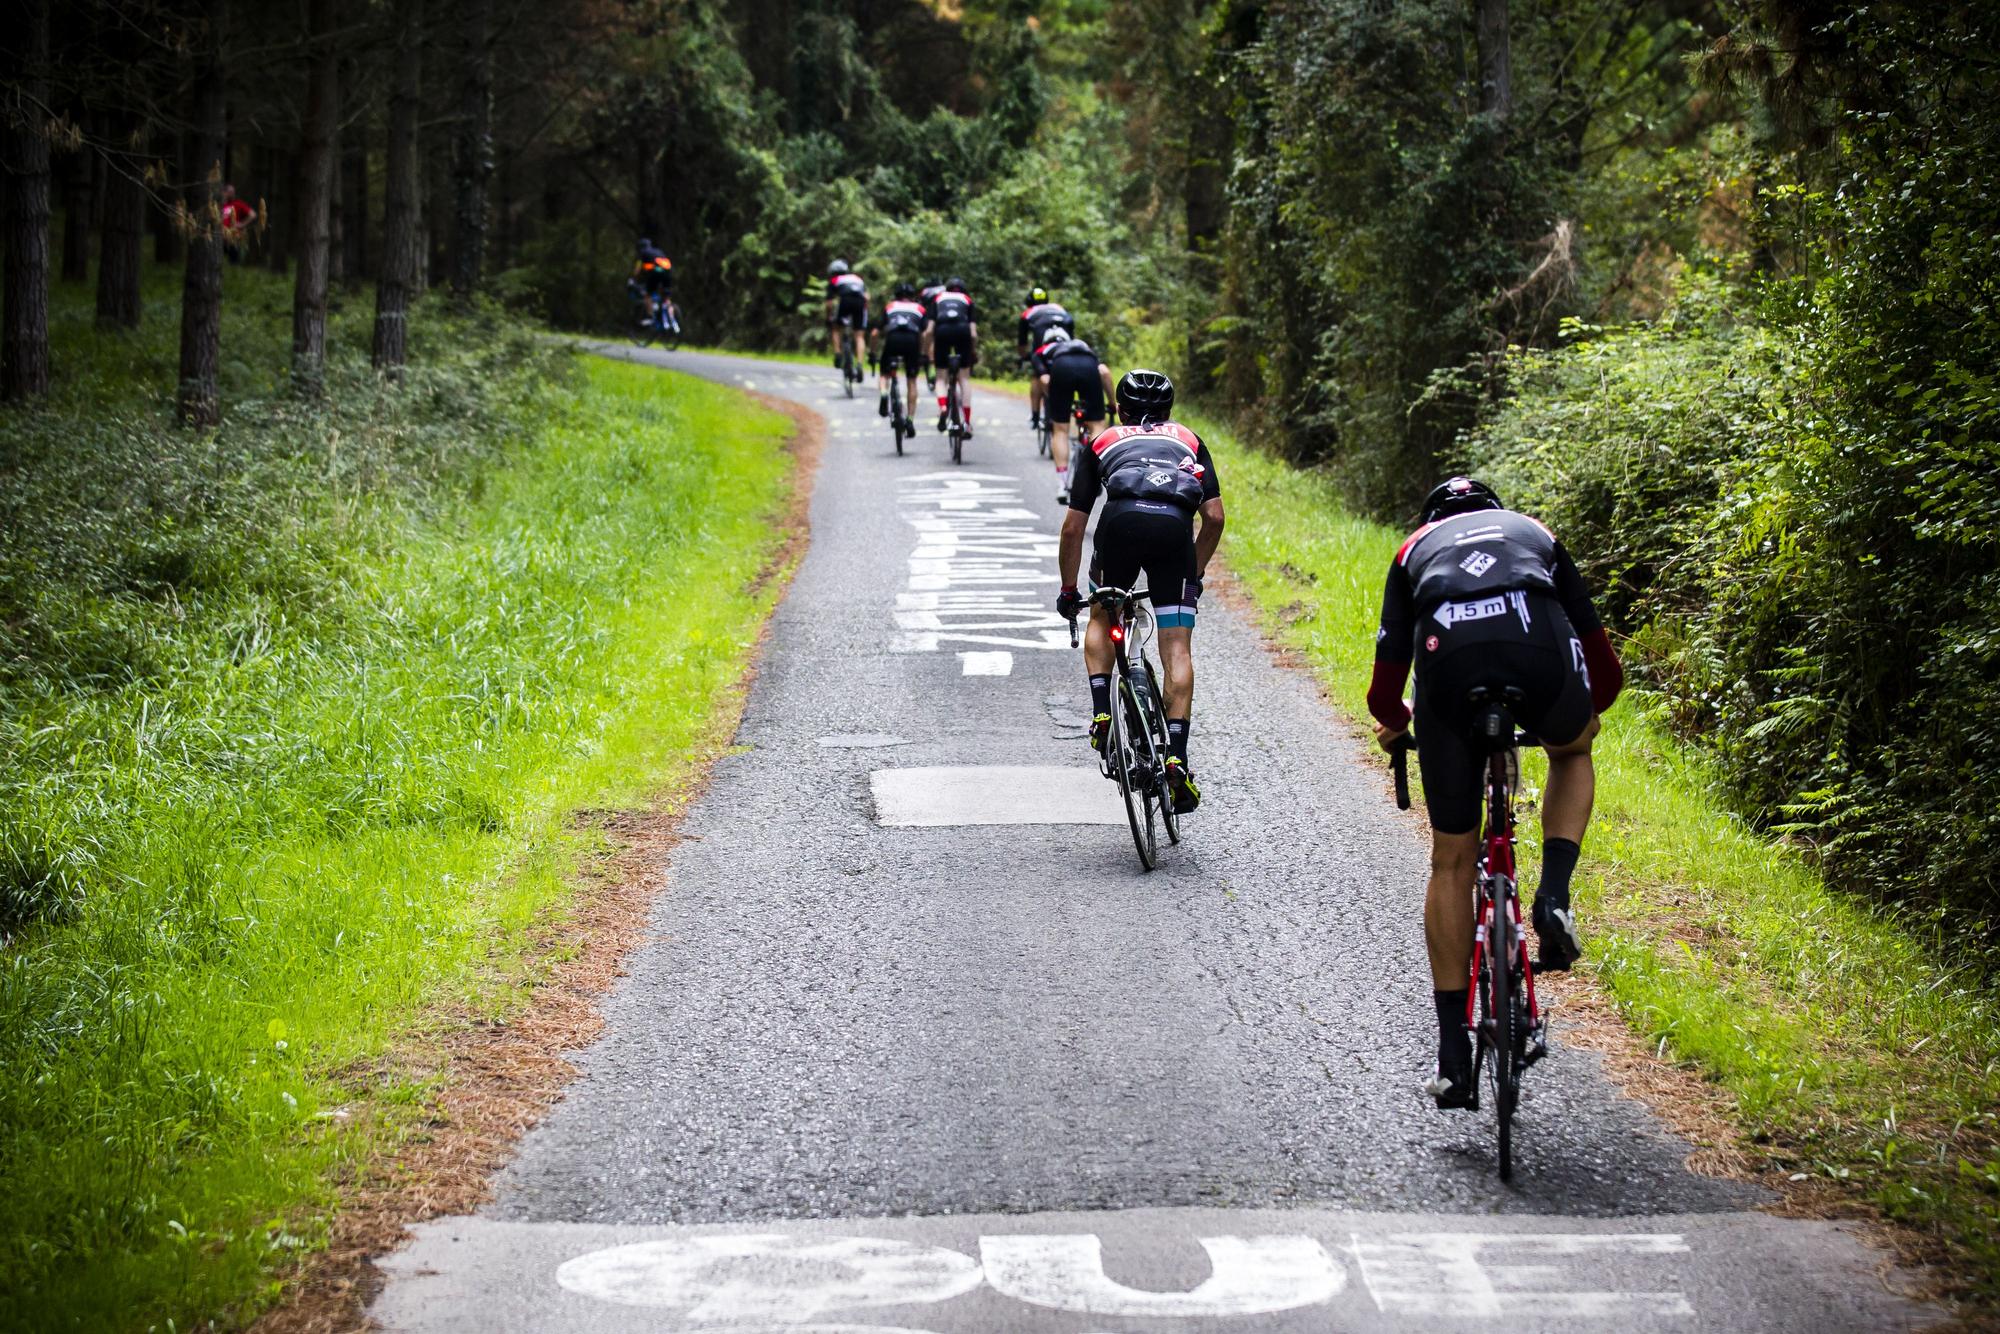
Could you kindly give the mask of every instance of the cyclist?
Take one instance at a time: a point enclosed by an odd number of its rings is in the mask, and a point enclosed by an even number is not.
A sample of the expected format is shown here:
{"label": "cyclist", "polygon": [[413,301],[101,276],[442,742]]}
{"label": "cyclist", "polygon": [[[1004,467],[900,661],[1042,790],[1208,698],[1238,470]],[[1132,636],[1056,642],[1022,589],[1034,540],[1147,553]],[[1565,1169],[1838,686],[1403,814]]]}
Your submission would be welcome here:
{"label": "cyclist", "polygon": [[1474,686],[1515,687],[1524,692],[1516,721],[1542,739],[1549,756],[1541,879],[1531,914],[1539,941],[1539,969],[1563,971],[1581,954],[1568,891],[1594,798],[1592,748],[1599,718],[1622,688],[1623,671],[1570,554],[1539,521],[1506,509],[1490,486],[1456,476],[1434,489],[1424,503],[1420,526],[1397,551],[1387,577],[1368,704],[1381,745],[1391,749],[1407,732],[1413,719],[1400,694],[1414,658],[1416,738],[1433,838],[1424,920],[1439,1028],[1438,1074],[1424,1086],[1441,1109],[1468,1107],[1473,1096],[1472,1043],[1464,1025],[1473,928],[1471,886],[1478,858],[1482,768],[1467,740],[1471,711],[1466,696]]}
{"label": "cyclist", "polygon": [[[934,278],[924,284],[919,295],[919,299],[926,309],[927,319],[933,310],[936,297],[946,289],[943,280]],[[929,388],[934,393],[936,384],[935,362],[932,357],[929,334],[925,333],[924,350]]]}
{"label": "cyclist", "polygon": [[[1194,677],[1190,644],[1203,575],[1223,532],[1224,514],[1217,474],[1206,446],[1195,432],[1171,420],[1175,389],[1167,375],[1151,370],[1128,371],[1116,385],[1117,409],[1124,423],[1095,435],[1079,452],[1058,549],[1062,586],[1055,605],[1059,614],[1072,620],[1085,602],[1075,586],[1088,518],[1101,492],[1107,500],[1098,526],[1090,571],[1091,585],[1131,589],[1142,570],[1152,594],[1162,664],[1168,737],[1167,778],[1176,813],[1192,812],[1201,799],[1187,756]],[[1093,708],[1090,743],[1101,752],[1110,728],[1113,657],[1106,609],[1093,607],[1083,648]]]}
{"label": "cyclist", "polygon": [[1069,504],[1070,415],[1073,401],[1081,406],[1085,440],[1105,424],[1106,408],[1114,393],[1109,369],[1088,344],[1060,326],[1053,326],[1047,339],[1032,352],[1033,388],[1042,392],[1051,427],[1051,451],[1058,483],[1057,504]]}
{"label": "cyclist", "polygon": [[642,238],[637,242],[635,263],[628,284],[644,295],[641,324],[648,324],[663,304],[674,327],[678,328],[678,313],[672,298],[672,265],[670,259],[647,238]]}
{"label": "cyclist", "polygon": [[826,316],[832,340],[833,365],[840,366],[844,333],[850,341],[854,364],[858,367],[863,359],[864,338],[868,325],[866,284],[861,276],[852,272],[846,261],[837,259],[828,268],[828,291],[825,303]]}
{"label": "cyclist", "polygon": [[922,333],[928,317],[924,305],[916,299],[916,288],[905,281],[895,286],[891,300],[885,304],[881,321],[871,338],[871,348],[879,347],[880,374],[878,414],[885,417],[889,415],[888,387],[890,375],[900,366],[907,374],[907,421],[913,421],[918,375],[923,362]]}
{"label": "cyclist", "polygon": [[[1037,285],[1030,289],[1017,329],[1017,356],[1027,360],[1035,348],[1047,341],[1052,330],[1059,328],[1073,336],[1075,332],[1075,318],[1061,305],[1052,301],[1045,287]],[[1031,429],[1039,429],[1041,424],[1042,388],[1038,371],[1030,380]]]}
{"label": "cyclist", "polygon": [[[956,378],[962,387],[960,401],[966,437],[972,436],[972,411],[969,384],[971,370],[976,363],[978,332],[975,307],[962,278],[952,277],[931,301],[927,331],[933,365],[944,365],[955,351],[961,360]],[[938,431],[946,428],[947,399],[942,394],[939,399]]]}

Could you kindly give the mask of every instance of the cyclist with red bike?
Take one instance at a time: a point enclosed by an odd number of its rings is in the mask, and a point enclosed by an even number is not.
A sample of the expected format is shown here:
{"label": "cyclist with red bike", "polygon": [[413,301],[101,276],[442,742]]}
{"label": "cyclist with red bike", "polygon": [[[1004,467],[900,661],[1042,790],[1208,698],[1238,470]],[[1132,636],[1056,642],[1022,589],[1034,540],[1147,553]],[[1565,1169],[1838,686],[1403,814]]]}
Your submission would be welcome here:
{"label": "cyclist with red bike", "polygon": [[1591,747],[1602,714],[1620,694],[1624,672],[1570,555],[1548,529],[1529,516],[1508,510],[1490,486],[1456,476],[1434,489],[1424,503],[1420,526],[1401,546],[1388,572],[1368,704],[1384,749],[1400,745],[1414,721],[1401,692],[1414,661],[1416,745],[1434,839],[1423,915],[1439,1029],[1438,1074],[1424,1086],[1442,1110],[1475,1106],[1473,1049],[1466,1023],[1474,906],[1471,890],[1479,854],[1483,764],[1470,735],[1475,687],[1518,690],[1517,721],[1542,740],[1549,757],[1549,781],[1543,804],[1543,861],[1532,917],[1540,944],[1538,971],[1566,970],[1581,952],[1568,892],[1595,795]]}

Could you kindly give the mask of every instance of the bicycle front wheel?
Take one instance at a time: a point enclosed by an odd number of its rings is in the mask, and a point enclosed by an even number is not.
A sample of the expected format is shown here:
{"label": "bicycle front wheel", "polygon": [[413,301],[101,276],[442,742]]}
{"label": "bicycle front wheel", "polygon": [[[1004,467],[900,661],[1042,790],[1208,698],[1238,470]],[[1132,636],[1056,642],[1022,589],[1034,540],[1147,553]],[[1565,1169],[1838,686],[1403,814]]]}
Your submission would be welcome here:
{"label": "bicycle front wheel", "polygon": [[[1141,779],[1134,769],[1138,759],[1124,714],[1124,707],[1112,708],[1110,730],[1106,742],[1117,781],[1119,785],[1134,842],[1143,868],[1148,871],[1155,868],[1157,857],[1157,847],[1150,807],[1139,786]],[[1130,690],[1129,679],[1121,674],[1118,693],[1129,698]]]}

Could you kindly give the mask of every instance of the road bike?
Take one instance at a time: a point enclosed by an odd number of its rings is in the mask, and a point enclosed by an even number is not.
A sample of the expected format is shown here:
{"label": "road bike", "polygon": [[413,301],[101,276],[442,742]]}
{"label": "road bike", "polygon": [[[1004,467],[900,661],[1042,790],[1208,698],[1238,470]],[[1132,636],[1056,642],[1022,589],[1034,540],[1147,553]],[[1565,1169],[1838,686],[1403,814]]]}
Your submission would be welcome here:
{"label": "road bike", "polygon": [[853,316],[841,316],[839,320],[838,349],[836,364],[842,375],[845,394],[850,399],[854,397],[855,386],[865,378],[854,349],[851,333],[854,328]]}
{"label": "road bike", "polygon": [[[1158,671],[1145,652],[1155,629],[1150,590],[1136,592],[1115,588],[1093,589],[1088,605],[1105,607],[1109,617],[1109,635],[1114,652],[1113,701],[1110,726],[1099,759],[1101,771],[1118,784],[1142,868],[1150,872],[1158,863],[1158,830],[1164,829],[1171,845],[1180,843],[1180,833],[1166,774],[1168,740]],[[1072,648],[1078,643],[1077,621],[1070,619]]]}
{"label": "road bike", "polygon": [[886,384],[890,407],[890,417],[897,455],[902,456],[904,438],[914,438],[916,429],[906,412],[905,399],[902,384],[902,376],[906,374],[914,377],[915,371],[899,364],[887,371]]}
{"label": "road bike", "polygon": [[649,346],[656,341],[665,343],[670,349],[677,347],[681,336],[681,327],[678,308],[671,297],[663,294],[657,298],[636,284],[628,283],[628,296],[639,312],[630,340],[637,346]]}
{"label": "road bike", "polygon": [[1046,458],[1052,456],[1052,424],[1045,409],[1036,419],[1036,437],[1039,457]]}
{"label": "road bike", "polygon": [[[1481,1078],[1492,1088],[1496,1115],[1498,1172],[1502,1181],[1512,1180],[1512,1122],[1524,1072],[1547,1054],[1546,1020],[1539,1005],[1522,922],[1515,866],[1514,795],[1519,785],[1519,746],[1540,744],[1534,736],[1516,729],[1513,716],[1525,697],[1519,689],[1477,686],[1468,694],[1472,723],[1469,744],[1485,759],[1484,824],[1474,886],[1475,928],[1469,975],[1466,1023],[1475,1043],[1471,1109],[1478,1110]],[[1397,805],[1408,810],[1407,754],[1414,744],[1407,733],[1392,753]]]}
{"label": "road bike", "polygon": [[959,352],[952,352],[947,365],[947,390],[945,398],[941,403],[948,432],[950,455],[953,464],[961,464],[964,441],[970,433],[965,421],[963,406],[964,387],[958,377],[961,359]]}

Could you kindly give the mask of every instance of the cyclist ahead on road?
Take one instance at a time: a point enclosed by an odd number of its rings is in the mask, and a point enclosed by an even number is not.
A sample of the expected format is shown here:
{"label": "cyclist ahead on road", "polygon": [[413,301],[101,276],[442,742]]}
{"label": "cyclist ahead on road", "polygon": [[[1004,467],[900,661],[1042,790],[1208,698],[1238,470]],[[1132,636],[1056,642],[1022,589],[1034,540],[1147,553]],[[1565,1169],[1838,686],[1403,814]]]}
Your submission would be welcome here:
{"label": "cyclist ahead on road", "polygon": [[923,364],[922,333],[928,318],[924,305],[916,299],[916,288],[906,281],[895,286],[892,299],[884,305],[881,320],[871,339],[871,346],[879,346],[880,372],[878,414],[885,417],[889,415],[889,376],[901,366],[907,377],[907,420],[913,421],[918,376]]}
{"label": "cyclist ahead on road", "polygon": [[[944,289],[931,298],[927,336],[932,363],[940,367],[947,366],[954,352],[960,359],[957,379],[961,386],[960,402],[966,438],[972,436],[972,408],[969,386],[970,373],[977,360],[977,311],[961,277],[947,279]],[[946,428],[946,397],[940,396],[938,430]]]}
{"label": "cyclist ahead on road", "polygon": [[1058,483],[1058,504],[1069,504],[1070,421],[1072,404],[1081,406],[1083,434],[1086,438],[1102,428],[1113,389],[1110,372],[1089,344],[1056,326],[1032,354],[1033,388],[1043,393],[1051,427],[1050,446]]}
{"label": "cyclist ahead on road", "polygon": [[[1049,341],[1051,333],[1058,329],[1075,336],[1074,316],[1059,304],[1051,300],[1048,291],[1038,284],[1030,290],[1017,327],[1017,356],[1026,359],[1039,346]],[[1041,422],[1042,395],[1039,370],[1030,381],[1031,429],[1039,429]]]}
{"label": "cyclist ahead on road", "polygon": [[[1205,570],[1218,545],[1225,521],[1218,477],[1206,446],[1195,432],[1171,420],[1175,389],[1167,376],[1155,370],[1132,370],[1116,386],[1117,407],[1124,424],[1095,435],[1079,450],[1058,550],[1062,586],[1056,605],[1059,614],[1073,619],[1085,602],[1076,586],[1088,517],[1101,492],[1107,501],[1098,525],[1090,573],[1093,587],[1133,588],[1142,570],[1152,595],[1163,672],[1168,743],[1167,777],[1176,813],[1192,812],[1201,798],[1186,756],[1194,681],[1190,642]],[[1083,649],[1094,713],[1089,740],[1101,751],[1111,722],[1111,675],[1114,664],[1107,611],[1093,606]]]}
{"label": "cyclist ahead on road", "polygon": [[825,310],[832,341],[833,364],[838,367],[841,363],[843,333],[850,339],[854,365],[859,366],[863,359],[864,338],[868,325],[867,291],[864,278],[852,272],[846,261],[836,259],[829,267]]}
{"label": "cyclist ahead on road", "polygon": [[1582,952],[1569,902],[1569,887],[1594,798],[1593,742],[1601,714],[1619,695],[1624,673],[1575,564],[1560,542],[1539,521],[1504,508],[1496,492],[1480,482],[1457,476],[1435,488],[1425,502],[1419,527],[1399,549],[1388,572],[1368,703],[1381,745],[1390,749],[1408,732],[1413,718],[1400,695],[1414,659],[1416,743],[1433,838],[1424,920],[1439,1026],[1438,1076],[1425,1086],[1441,1108],[1469,1106],[1473,1092],[1471,1040],[1464,1026],[1474,922],[1471,889],[1478,857],[1482,763],[1470,744],[1473,687],[1517,687],[1524,695],[1516,722],[1542,739],[1549,756],[1541,878],[1532,909],[1542,971],[1565,970]]}
{"label": "cyclist ahead on road", "polygon": [[637,244],[635,261],[629,283],[645,295],[648,304],[647,317],[651,317],[654,308],[663,302],[672,313],[672,265],[670,259],[647,238],[641,238]]}

